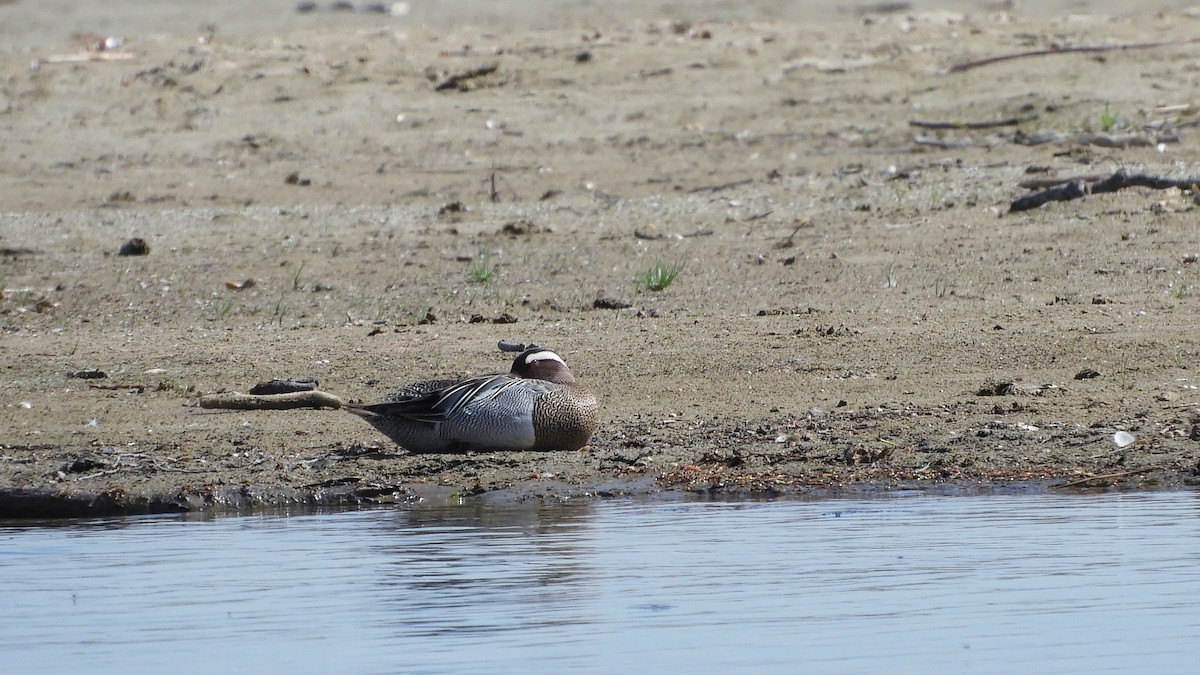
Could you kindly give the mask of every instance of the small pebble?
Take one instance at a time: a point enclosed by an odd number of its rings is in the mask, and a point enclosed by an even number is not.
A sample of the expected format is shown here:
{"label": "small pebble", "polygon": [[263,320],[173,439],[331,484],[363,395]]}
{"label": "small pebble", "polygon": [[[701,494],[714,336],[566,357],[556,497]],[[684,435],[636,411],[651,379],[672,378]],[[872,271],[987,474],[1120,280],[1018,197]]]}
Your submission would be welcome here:
{"label": "small pebble", "polygon": [[108,377],[104,371],[96,369],[89,370],[84,370],[70,371],[66,374],[68,378],[83,379],[103,379]]}
{"label": "small pebble", "polygon": [[131,238],[122,244],[118,251],[118,256],[142,256],[147,255],[150,251],[148,243],[143,238]]}
{"label": "small pebble", "polygon": [[303,377],[289,380],[277,379],[257,384],[250,389],[249,393],[255,395],[274,395],[315,390],[319,383],[315,378]]}

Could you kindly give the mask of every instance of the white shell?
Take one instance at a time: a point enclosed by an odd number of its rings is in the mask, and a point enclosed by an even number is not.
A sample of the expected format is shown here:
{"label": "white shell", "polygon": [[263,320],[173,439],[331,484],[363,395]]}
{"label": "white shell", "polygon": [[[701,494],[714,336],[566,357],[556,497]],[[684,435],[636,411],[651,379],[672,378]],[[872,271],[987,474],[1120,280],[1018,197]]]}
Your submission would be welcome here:
{"label": "white shell", "polygon": [[1113,442],[1117,448],[1124,448],[1134,443],[1137,439],[1131,434],[1124,431],[1118,431],[1112,437]]}

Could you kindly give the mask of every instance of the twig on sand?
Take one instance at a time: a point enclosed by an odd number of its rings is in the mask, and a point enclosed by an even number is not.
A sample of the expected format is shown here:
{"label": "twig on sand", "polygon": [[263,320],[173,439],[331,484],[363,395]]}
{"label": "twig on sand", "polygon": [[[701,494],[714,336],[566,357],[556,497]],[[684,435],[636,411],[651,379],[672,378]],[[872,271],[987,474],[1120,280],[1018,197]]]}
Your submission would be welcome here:
{"label": "twig on sand", "polygon": [[1005,54],[955,64],[943,70],[938,74],[945,75],[962,72],[980,67],[1018,59],[1072,53],[1095,53],[1115,51],[1126,51],[1192,44],[1200,42],[1200,37],[1182,40],[1174,40],[1140,43],[1123,43],[1107,45],[1066,47]]}
{"label": "twig on sand", "polygon": [[966,122],[950,121],[934,121],[910,120],[908,125],[918,128],[937,130],[973,130],[986,129],[1005,126],[1015,126],[1026,122],[1035,121],[1037,116],[1029,117],[1012,117],[991,121]]}
{"label": "twig on sand", "polygon": [[755,179],[749,178],[720,184],[695,187],[687,191],[690,194],[705,192],[716,192],[753,183]]}
{"label": "twig on sand", "polygon": [[635,229],[634,234],[635,238],[645,240],[677,239],[705,236],[709,236],[715,233],[710,229],[701,229],[690,233],[666,234],[651,232],[647,232],[640,229]]}
{"label": "twig on sand", "polygon": [[492,74],[498,70],[499,63],[490,63],[446,76],[434,85],[434,91],[441,91],[455,89],[461,89],[465,86],[465,82],[472,79]]}
{"label": "twig on sand", "polygon": [[1054,186],[1044,190],[1019,197],[1010,204],[1010,212],[1022,211],[1036,208],[1053,201],[1066,201],[1081,198],[1089,194],[1109,193],[1128,187],[1146,187],[1154,189],[1164,189],[1177,188],[1183,190],[1195,189],[1200,183],[1200,178],[1195,177],[1178,179],[1161,176],[1131,173],[1120,168],[1109,177],[1094,181],[1077,180]]}
{"label": "twig on sand", "polygon": [[122,390],[130,390],[138,393],[142,393],[151,388],[151,385],[138,383],[92,383],[87,386],[93,389],[117,391]]}
{"label": "twig on sand", "polygon": [[89,52],[74,54],[65,54],[51,55],[41,58],[37,58],[32,62],[35,69],[41,65],[46,64],[75,63],[110,61],[120,61],[133,59],[135,54],[128,52],[121,52],[104,51],[100,52]]}
{"label": "twig on sand", "polygon": [[307,408],[326,408],[339,409],[344,405],[344,401],[336,395],[317,390],[284,394],[264,395],[243,394],[236,392],[209,395],[201,397],[199,402],[200,408],[213,409],[246,410],[283,410]]}
{"label": "twig on sand", "polygon": [[1101,180],[1105,177],[1103,174],[1084,174],[1086,175],[1064,176],[1053,177],[1053,176],[1029,178],[1023,180],[1018,183],[1019,187],[1027,189],[1043,189],[1060,185],[1071,182],[1093,182]]}
{"label": "twig on sand", "polygon": [[[1109,134],[1081,132],[1068,134],[1052,131],[1039,131],[1029,134],[1018,131],[1014,136],[1013,141],[1019,145],[1034,146],[1050,143],[1060,143],[1069,142],[1081,145],[1088,145],[1112,148],[1145,147],[1153,147],[1157,142],[1140,134]],[[1170,140],[1171,136],[1164,136],[1162,142],[1175,142]]]}
{"label": "twig on sand", "polygon": [[[1087,487],[1101,487],[1105,486],[1107,481],[1143,474],[1162,469],[1164,467],[1155,466],[1139,469],[1083,478],[1063,483],[1051,485],[1052,488],[1064,488],[1084,486]],[[1087,484],[1097,482],[1094,486]]]}
{"label": "twig on sand", "polygon": [[918,135],[913,138],[915,144],[919,146],[928,146],[943,149],[954,149],[970,147],[975,145],[974,141],[966,140],[959,140],[941,139],[922,135]]}

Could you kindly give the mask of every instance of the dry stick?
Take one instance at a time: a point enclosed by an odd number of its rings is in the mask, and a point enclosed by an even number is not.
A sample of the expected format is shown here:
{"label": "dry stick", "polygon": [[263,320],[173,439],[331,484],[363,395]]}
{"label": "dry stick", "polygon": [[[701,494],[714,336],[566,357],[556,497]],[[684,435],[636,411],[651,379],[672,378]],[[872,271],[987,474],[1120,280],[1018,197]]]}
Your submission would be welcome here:
{"label": "dry stick", "polygon": [[1065,183],[1082,181],[1087,182],[1093,182],[1101,180],[1105,177],[1103,174],[1086,174],[1086,175],[1051,177],[1030,178],[1023,180],[1018,183],[1019,187],[1027,189],[1043,189],[1061,185]]}
{"label": "dry stick", "polygon": [[912,127],[937,130],[959,130],[968,129],[975,130],[1006,126],[1013,126],[1036,120],[1036,115],[1022,118],[1016,117],[1005,118],[1000,120],[975,122],[935,121],[910,120],[908,124]]}
{"label": "dry stick", "polygon": [[44,58],[35,59],[33,63],[38,66],[45,64],[74,63],[109,61],[117,61],[133,59],[135,54],[127,52],[90,52],[88,53],[51,55]]}
{"label": "dry stick", "polygon": [[459,88],[465,81],[494,73],[499,67],[499,63],[493,63],[484,65],[461,72],[449,75],[434,85],[434,91],[441,91]]}
{"label": "dry stick", "polygon": [[114,391],[127,389],[130,390],[136,390],[139,394],[151,388],[152,385],[136,383],[93,383],[88,385],[90,388],[102,390],[112,390]]}
{"label": "dry stick", "polygon": [[1135,43],[1093,46],[1066,47],[1006,54],[955,64],[938,73],[944,75],[962,72],[972,69],[997,63],[1018,59],[1070,53],[1092,53],[1135,50],[1192,44],[1200,42],[1200,38],[1193,38],[1184,40],[1174,40],[1144,43]]}
{"label": "dry stick", "polygon": [[251,410],[284,410],[306,408],[327,408],[340,409],[344,404],[343,400],[336,395],[316,390],[273,395],[258,395],[237,393],[217,394],[201,397],[199,404],[201,408],[212,409]]}
{"label": "dry stick", "polygon": [[754,179],[750,178],[721,184],[696,187],[688,190],[689,194],[704,192],[716,192],[753,183]]}
{"label": "dry stick", "polygon": [[646,232],[635,228],[634,233],[635,238],[646,240],[659,240],[671,238],[690,238],[711,235],[715,233],[709,229],[701,229],[690,233],[672,234],[663,234]]}
{"label": "dry stick", "polygon": [[1130,173],[1124,169],[1119,169],[1112,176],[1092,182],[1079,180],[1055,186],[1048,189],[1019,197],[1010,204],[1010,212],[1022,211],[1036,208],[1052,201],[1065,201],[1080,198],[1089,194],[1110,193],[1128,187],[1148,187],[1154,189],[1194,189],[1200,182],[1200,178],[1191,178],[1175,179],[1167,177]]}
{"label": "dry stick", "polygon": [[1053,488],[1065,488],[1079,486],[1094,481],[1110,480],[1143,474],[1162,469],[1163,467],[1156,466],[1139,469],[1097,476],[1093,476],[1050,486]]}
{"label": "dry stick", "polygon": [[970,147],[976,144],[970,140],[958,141],[941,139],[924,136],[917,136],[913,139],[915,144],[921,146],[929,146],[941,149],[956,149]]}

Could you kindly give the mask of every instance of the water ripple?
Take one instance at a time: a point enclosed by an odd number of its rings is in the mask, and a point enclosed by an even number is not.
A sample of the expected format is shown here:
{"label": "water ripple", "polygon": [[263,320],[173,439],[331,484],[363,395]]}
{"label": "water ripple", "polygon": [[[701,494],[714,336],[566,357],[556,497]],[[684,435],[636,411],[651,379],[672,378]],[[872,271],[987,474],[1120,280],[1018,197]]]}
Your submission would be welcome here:
{"label": "water ripple", "polygon": [[722,503],[613,502],[363,511],[326,515],[198,520],[170,517],[85,521],[52,527],[0,526],[0,574],[5,606],[0,616],[0,649],[11,672],[121,671],[482,672],[746,671],[893,672],[1190,672],[1200,654],[1200,564],[1200,498],[1193,492],[1122,495],[946,498],[917,496],[861,501]]}

